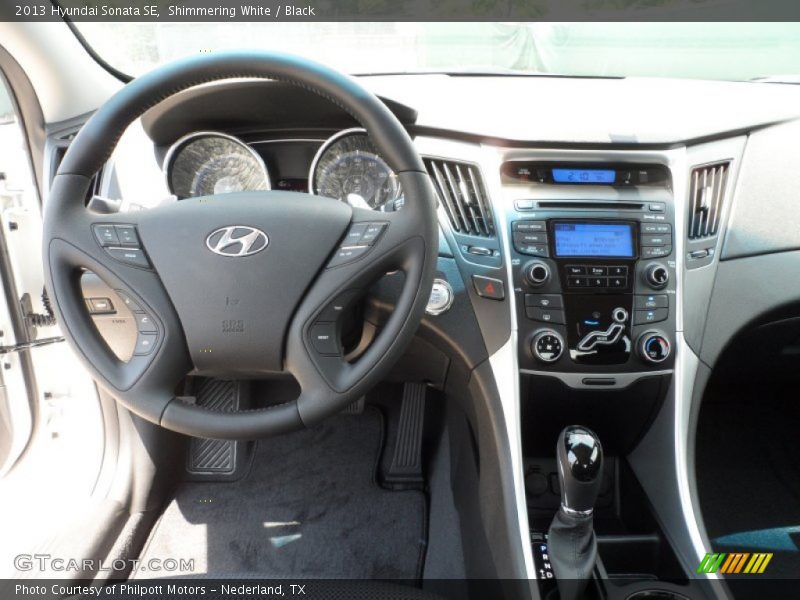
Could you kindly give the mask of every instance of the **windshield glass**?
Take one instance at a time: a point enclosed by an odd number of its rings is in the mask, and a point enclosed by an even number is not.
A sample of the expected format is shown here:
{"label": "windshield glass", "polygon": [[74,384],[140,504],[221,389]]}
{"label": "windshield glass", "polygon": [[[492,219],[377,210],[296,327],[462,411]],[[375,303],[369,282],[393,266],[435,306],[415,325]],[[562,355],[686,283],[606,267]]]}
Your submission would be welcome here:
{"label": "windshield glass", "polygon": [[364,23],[360,22],[324,23],[81,23],[76,25],[96,52],[119,71],[135,76],[159,64],[182,56],[225,49],[257,48],[296,53],[353,74],[434,71],[454,72],[473,71],[506,71],[574,76],[640,76],[740,80],[768,77],[788,78],[800,76],[800,23]]}

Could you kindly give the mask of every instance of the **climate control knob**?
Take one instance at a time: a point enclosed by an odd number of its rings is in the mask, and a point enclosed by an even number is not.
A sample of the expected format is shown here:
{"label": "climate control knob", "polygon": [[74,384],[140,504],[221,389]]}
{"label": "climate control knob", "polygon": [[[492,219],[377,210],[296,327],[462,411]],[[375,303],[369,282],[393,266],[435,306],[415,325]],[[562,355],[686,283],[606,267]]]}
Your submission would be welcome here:
{"label": "climate control knob", "polygon": [[646,362],[654,364],[662,363],[670,356],[671,350],[671,346],[668,340],[663,334],[653,331],[649,331],[642,334],[639,338],[637,345],[639,356]]}
{"label": "climate control knob", "polygon": [[535,334],[531,342],[531,351],[535,358],[541,362],[546,363],[552,363],[558,360],[563,353],[565,345],[562,336],[553,330],[547,329],[539,331]]}
{"label": "climate control knob", "polygon": [[524,266],[524,275],[527,282],[534,287],[539,287],[545,284],[550,278],[550,269],[548,265],[541,261],[533,261]]}
{"label": "climate control knob", "polygon": [[647,283],[654,289],[662,289],[667,285],[669,278],[669,271],[665,266],[659,263],[655,263],[648,266],[645,273]]}

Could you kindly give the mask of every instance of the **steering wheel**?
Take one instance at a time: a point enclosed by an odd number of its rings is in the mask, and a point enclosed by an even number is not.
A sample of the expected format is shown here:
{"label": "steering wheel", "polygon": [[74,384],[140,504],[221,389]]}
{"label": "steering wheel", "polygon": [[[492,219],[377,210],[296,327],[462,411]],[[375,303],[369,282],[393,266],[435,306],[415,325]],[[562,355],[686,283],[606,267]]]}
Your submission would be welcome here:
{"label": "steering wheel", "polygon": [[[273,52],[227,52],[186,59],[166,65],[130,82],[94,113],[72,142],[55,176],[44,216],[44,254],[46,283],[65,335],[100,385],[132,412],[163,427],[192,436],[225,439],[255,439],[308,426],[343,409],[378,383],[400,356],[418,326],[431,291],[438,246],[435,197],[430,180],[406,130],[384,104],[352,78],[305,59]],[[364,127],[383,158],[398,176],[406,199],[402,211],[387,213],[355,208],[333,199],[295,192],[273,191],[243,192],[189,199],[138,212],[99,214],[85,207],[91,179],[107,161],[126,127],[157,103],[192,86],[229,78],[256,78],[280,80],[303,87],[336,103]],[[295,400],[261,409],[229,412],[211,411],[176,393],[187,374],[266,377],[287,372],[299,382],[300,394]],[[341,311],[380,276],[395,269],[404,273],[404,282],[393,313],[371,344],[353,363],[345,360],[339,337]],[[133,357],[123,362],[114,355],[93,324],[81,293],[80,276],[89,269],[114,289],[133,312],[139,331]]]}

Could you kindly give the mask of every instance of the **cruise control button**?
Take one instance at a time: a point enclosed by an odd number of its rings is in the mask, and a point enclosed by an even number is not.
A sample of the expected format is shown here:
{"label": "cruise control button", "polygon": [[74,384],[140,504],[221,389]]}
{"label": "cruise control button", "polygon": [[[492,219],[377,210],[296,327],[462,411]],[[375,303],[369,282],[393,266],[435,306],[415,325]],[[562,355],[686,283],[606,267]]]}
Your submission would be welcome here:
{"label": "cruise control button", "polygon": [[478,275],[473,275],[472,278],[475,289],[478,295],[484,298],[496,300],[503,300],[505,296],[504,289],[504,283],[500,280]]}
{"label": "cruise control button", "polygon": [[334,267],[349,263],[357,259],[369,250],[369,246],[348,246],[339,248],[329,263],[327,267]]}
{"label": "cruise control button", "polygon": [[634,325],[638,325],[658,322],[666,320],[668,317],[668,309],[664,308],[658,308],[660,309],[646,310],[635,310],[634,321]]}
{"label": "cruise control button", "polygon": [[148,355],[153,351],[158,339],[158,335],[154,333],[139,333],[134,350],[134,355]]}
{"label": "cruise control button", "polygon": [[124,246],[140,247],[140,242],[135,227],[131,225],[116,225],[115,228],[120,244]]}
{"label": "cruise control button", "polygon": [[555,309],[563,307],[563,303],[562,296],[557,294],[525,294],[525,306],[533,306],[548,309]]}
{"label": "cruise control button", "polygon": [[659,308],[668,308],[668,295],[637,295],[635,298],[635,308],[647,310]]}
{"label": "cruise control button", "polygon": [[137,313],[134,315],[136,319],[138,331],[142,333],[158,332],[158,329],[153,320],[151,316],[145,313]]}
{"label": "cruise control button", "polygon": [[362,236],[367,228],[368,224],[366,223],[356,223],[351,226],[347,232],[342,245],[345,246],[354,246],[359,244]]}
{"label": "cruise control button", "polygon": [[116,312],[112,302],[109,298],[88,298],[87,302],[89,306],[90,314],[115,314]]}
{"label": "cruise control button", "polygon": [[116,290],[117,294],[128,309],[132,312],[143,312],[142,308],[125,292],[121,290]]}
{"label": "cruise control button", "polygon": [[387,225],[387,223],[371,223],[367,225],[359,243],[362,245],[371,245],[375,242]]}
{"label": "cruise control button", "polygon": [[113,225],[93,225],[93,231],[97,240],[101,245],[106,246],[118,245],[120,242],[116,230]]}
{"label": "cruise control button", "polygon": [[317,322],[312,325],[309,335],[312,345],[316,352],[325,355],[335,355],[339,354],[339,347],[336,335],[336,324],[332,322]]}
{"label": "cruise control button", "polygon": [[117,260],[137,267],[149,268],[149,262],[142,250],[137,248],[106,248],[107,253]]}
{"label": "cruise control button", "polygon": [[526,316],[530,319],[541,322],[556,324],[566,324],[565,315],[564,310],[553,309],[553,310],[536,307],[526,307]]}

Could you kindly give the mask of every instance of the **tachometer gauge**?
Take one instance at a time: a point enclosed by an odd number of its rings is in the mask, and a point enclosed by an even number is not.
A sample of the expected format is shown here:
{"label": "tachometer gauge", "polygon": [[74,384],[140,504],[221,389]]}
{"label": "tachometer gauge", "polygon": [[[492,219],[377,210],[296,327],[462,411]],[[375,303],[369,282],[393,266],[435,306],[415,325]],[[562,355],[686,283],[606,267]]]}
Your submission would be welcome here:
{"label": "tachometer gauge", "polygon": [[312,163],[309,179],[309,189],[310,193],[338,199],[357,207],[388,211],[398,210],[402,206],[403,200],[401,187],[397,176],[378,154],[376,149],[363,129],[350,129],[338,133],[326,141],[320,148]]}
{"label": "tachometer gauge", "polygon": [[263,190],[270,190],[270,182],[267,170],[263,160],[252,148],[239,139],[229,135],[215,132],[196,132],[179,139],[168,151],[164,164],[164,171],[169,189],[178,199],[242,191]]}

